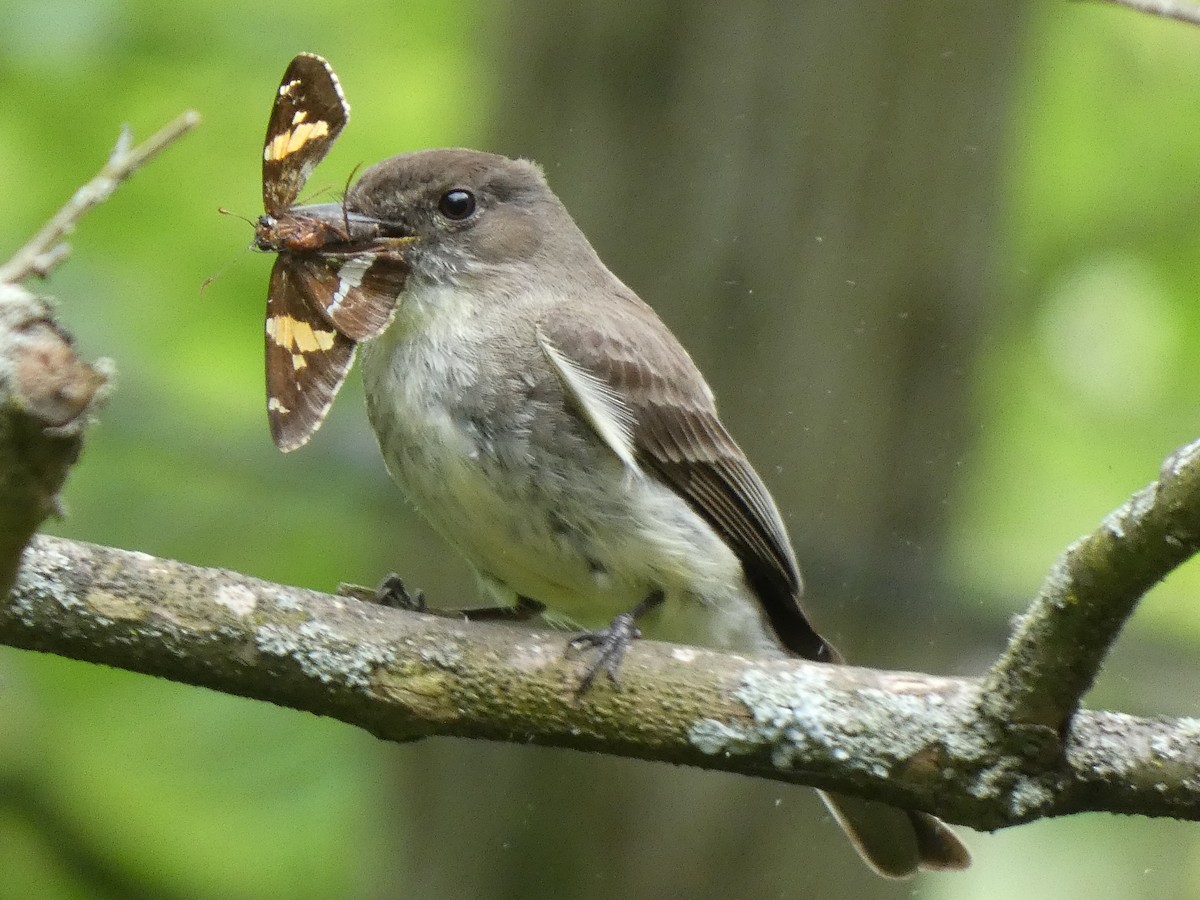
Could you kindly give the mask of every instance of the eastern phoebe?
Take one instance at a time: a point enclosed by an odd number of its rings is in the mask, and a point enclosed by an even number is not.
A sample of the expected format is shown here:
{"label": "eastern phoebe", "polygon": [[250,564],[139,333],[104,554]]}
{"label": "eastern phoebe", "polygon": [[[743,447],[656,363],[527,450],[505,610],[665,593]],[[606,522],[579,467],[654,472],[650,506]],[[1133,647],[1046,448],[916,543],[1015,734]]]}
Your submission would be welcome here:
{"label": "eastern phoebe", "polygon": [[[687,352],[648,305],[607,269],[533,163],[470,150],[429,150],[394,157],[366,170],[340,204],[298,208],[316,219],[377,223],[372,234],[404,239],[408,277],[389,328],[362,346],[362,369],[369,416],[391,475],[433,526],[472,563],[486,589],[500,603],[532,609],[539,603],[600,628],[575,641],[598,646],[597,666],[614,675],[628,641],[639,634],[633,620],[656,623],[656,633],[718,647],[839,662],[839,653],[812,628],[801,607],[802,578],[780,515],[762,481],[718,418],[712,392]],[[970,863],[968,851],[936,817],[824,792],[823,798],[868,864],[885,876],[906,877],[918,868],[961,869]]]}

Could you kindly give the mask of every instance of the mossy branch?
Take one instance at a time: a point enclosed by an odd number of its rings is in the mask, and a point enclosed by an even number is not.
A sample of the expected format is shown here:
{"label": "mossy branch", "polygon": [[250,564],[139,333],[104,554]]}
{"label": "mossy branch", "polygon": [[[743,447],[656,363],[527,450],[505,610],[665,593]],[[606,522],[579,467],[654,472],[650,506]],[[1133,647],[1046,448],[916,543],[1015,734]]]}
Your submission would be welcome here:
{"label": "mossy branch", "polygon": [[574,691],[585,661],[565,656],[563,635],[495,624],[477,624],[398,610],[131,552],[40,536],[32,542],[11,600],[0,609],[0,642],[142,672],[330,716],[396,742],[443,734],[585,750],[735,772],[864,795],[936,813],[950,821],[987,830],[1091,809],[1200,820],[1200,720],[1148,720],[1107,712],[1077,712],[1059,752],[1048,754],[982,716],[980,681],[824,665],[795,660],[761,660],[648,641],[637,643],[624,663],[620,688],[600,682],[580,701]]}

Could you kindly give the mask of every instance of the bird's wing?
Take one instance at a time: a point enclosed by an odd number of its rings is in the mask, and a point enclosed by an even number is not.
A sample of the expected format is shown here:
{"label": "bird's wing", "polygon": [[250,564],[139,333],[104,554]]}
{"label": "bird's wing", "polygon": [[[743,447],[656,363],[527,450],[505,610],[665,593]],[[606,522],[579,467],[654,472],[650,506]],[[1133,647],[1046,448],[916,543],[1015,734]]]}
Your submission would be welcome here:
{"label": "bird's wing", "polygon": [[537,340],[559,374],[579,413],[626,464],[635,464],[676,490],[734,551],[781,642],[793,652],[810,659],[830,660],[835,652],[811,627],[799,603],[802,588],[798,567],[778,511],[760,478],[719,420],[711,391],[688,354],[654,312],[631,294],[609,308],[559,303],[540,320]]}

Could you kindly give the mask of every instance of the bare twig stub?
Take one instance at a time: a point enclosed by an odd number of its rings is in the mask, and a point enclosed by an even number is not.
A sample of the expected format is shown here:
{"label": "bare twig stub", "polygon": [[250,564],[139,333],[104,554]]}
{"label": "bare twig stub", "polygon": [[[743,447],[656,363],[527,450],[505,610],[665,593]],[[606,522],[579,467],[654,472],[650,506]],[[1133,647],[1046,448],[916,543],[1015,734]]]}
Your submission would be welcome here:
{"label": "bare twig stub", "polygon": [[0,283],[0,597],[10,588],[22,550],[37,527],[48,516],[57,512],[59,491],[82,446],[82,428],[91,409],[104,395],[109,376],[105,365],[90,366],[77,358],[69,338],[55,323],[47,304],[17,285]]}
{"label": "bare twig stub", "polygon": [[87,211],[107,199],[123,181],[165,149],[199,124],[199,114],[188,110],[140,145],[132,145],[132,137],[127,128],[123,130],[107,163],[95,177],[78,189],[72,197],[25,246],[0,268],[0,283],[16,284],[32,276],[45,276],[63,260],[70,250],[64,241]]}

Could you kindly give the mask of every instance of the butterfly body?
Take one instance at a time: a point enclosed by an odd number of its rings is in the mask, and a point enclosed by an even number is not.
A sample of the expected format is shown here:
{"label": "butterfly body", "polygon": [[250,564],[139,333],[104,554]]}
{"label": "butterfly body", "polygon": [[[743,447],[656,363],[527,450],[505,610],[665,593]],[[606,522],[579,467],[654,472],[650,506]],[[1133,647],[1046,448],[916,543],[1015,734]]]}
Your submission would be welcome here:
{"label": "butterfly body", "polygon": [[312,216],[286,211],[276,215],[262,215],[257,222],[255,237],[255,248],[267,252],[286,253],[300,253],[318,251],[327,246],[346,242],[350,237],[347,229],[335,222],[325,221]]}

